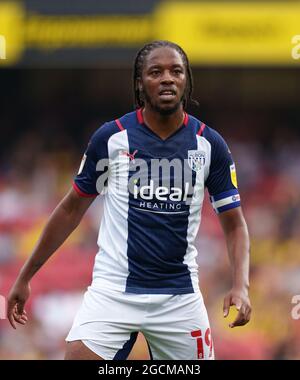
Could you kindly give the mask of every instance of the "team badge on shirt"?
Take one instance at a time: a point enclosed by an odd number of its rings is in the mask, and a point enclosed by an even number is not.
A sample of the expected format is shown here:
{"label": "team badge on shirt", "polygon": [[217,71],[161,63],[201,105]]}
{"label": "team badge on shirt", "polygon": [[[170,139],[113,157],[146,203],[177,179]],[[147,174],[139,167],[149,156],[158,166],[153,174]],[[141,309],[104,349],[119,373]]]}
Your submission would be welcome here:
{"label": "team badge on shirt", "polygon": [[237,177],[236,173],[235,164],[231,164],[233,165],[230,165],[230,169],[231,181],[233,185],[237,188],[238,187],[237,182]]}
{"label": "team badge on shirt", "polygon": [[205,164],[206,159],[204,151],[192,150],[188,150],[188,163],[191,169],[197,172],[197,171],[201,170],[201,169]]}

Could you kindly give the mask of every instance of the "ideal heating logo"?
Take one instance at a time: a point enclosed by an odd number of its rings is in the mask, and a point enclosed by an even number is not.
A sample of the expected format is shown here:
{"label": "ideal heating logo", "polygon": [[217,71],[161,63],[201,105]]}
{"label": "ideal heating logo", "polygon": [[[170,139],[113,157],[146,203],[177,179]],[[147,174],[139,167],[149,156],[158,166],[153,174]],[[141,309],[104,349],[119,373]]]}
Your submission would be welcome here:
{"label": "ideal heating logo", "polygon": [[1,59],[5,60],[6,58],[6,41],[4,36],[2,35],[0,35],[0,59]]}
{"label": "ideal heating logo", "polygon": [[134,198],[138,200],[138,196],[144,200],[153,200],[154,196],[158,201],[167,201],[168,199],[172,201],[187,201],[188,196],[189,192],[189,182],[185,183],[184,191],[178,187],[171,187],[170,191],[169,188],[164,186],[159,186],[155,188],[153,180],[150,180],[150,185],[143,186],[139,188],[137,185],[134,185]]}

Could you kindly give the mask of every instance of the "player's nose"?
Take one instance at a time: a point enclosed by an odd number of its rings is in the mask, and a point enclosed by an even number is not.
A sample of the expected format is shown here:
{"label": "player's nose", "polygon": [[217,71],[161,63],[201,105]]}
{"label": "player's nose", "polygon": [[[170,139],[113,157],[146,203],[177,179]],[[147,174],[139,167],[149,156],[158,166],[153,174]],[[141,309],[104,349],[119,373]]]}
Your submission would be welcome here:
{"label": "player's nose", "polygon": [[161,83],[163,84],[167,84],[174,83],[174,79],[171,74],[168,70],[165,70],[163,73],[163,74],[161,78]]}

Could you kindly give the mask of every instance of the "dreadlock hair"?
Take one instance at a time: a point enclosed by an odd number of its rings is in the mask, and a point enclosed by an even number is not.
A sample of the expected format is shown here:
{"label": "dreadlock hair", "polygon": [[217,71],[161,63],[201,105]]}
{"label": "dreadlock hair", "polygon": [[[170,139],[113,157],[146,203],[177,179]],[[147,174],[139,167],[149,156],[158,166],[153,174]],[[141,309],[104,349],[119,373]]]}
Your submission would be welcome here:
{"label": "dreadlock hair", "polygon": [[142,78],[142,72],[146,57],[154,50],[158,48],[164,47],[168,47],[173,49],[177,51],[181,56],[186,70],[187,76],[187,84],[184,92],[183,99],[183,108],[185,109],[189,101],[190,102],[196,105],[200,105],[196,100],[192,99],[193,85],[193,80],[192,73],[189,61],[187,56],[183,49],[178,45],[172,42],[164,40],[158,40],[147,44],[142,47],[138,52],[135,58],[134,65],[133,81],[134,91],[134,99],[135,107],[139,108],[144,106],[144,101],[141,95],[138,85],[137,81]]}

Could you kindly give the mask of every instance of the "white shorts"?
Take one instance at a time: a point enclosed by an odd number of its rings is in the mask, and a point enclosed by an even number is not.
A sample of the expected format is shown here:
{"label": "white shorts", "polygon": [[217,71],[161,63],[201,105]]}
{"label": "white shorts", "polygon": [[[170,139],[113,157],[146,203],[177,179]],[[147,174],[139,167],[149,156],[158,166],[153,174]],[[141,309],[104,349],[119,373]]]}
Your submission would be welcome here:
{"label": "white shorts", "polygon": [[151,358],[155,360],[180,360],[213,359],[214,355],[209,323],[206,309],[200,292],[180,295],[142,294],[123,293],[113,290],[95,289],[90,286],[84,296],[83,302],[76,316],[72,327],[65,341],[81,340],[91,350],[105,360],[126,360],[135,342],[138,332],[142,332],[147,341]]}

